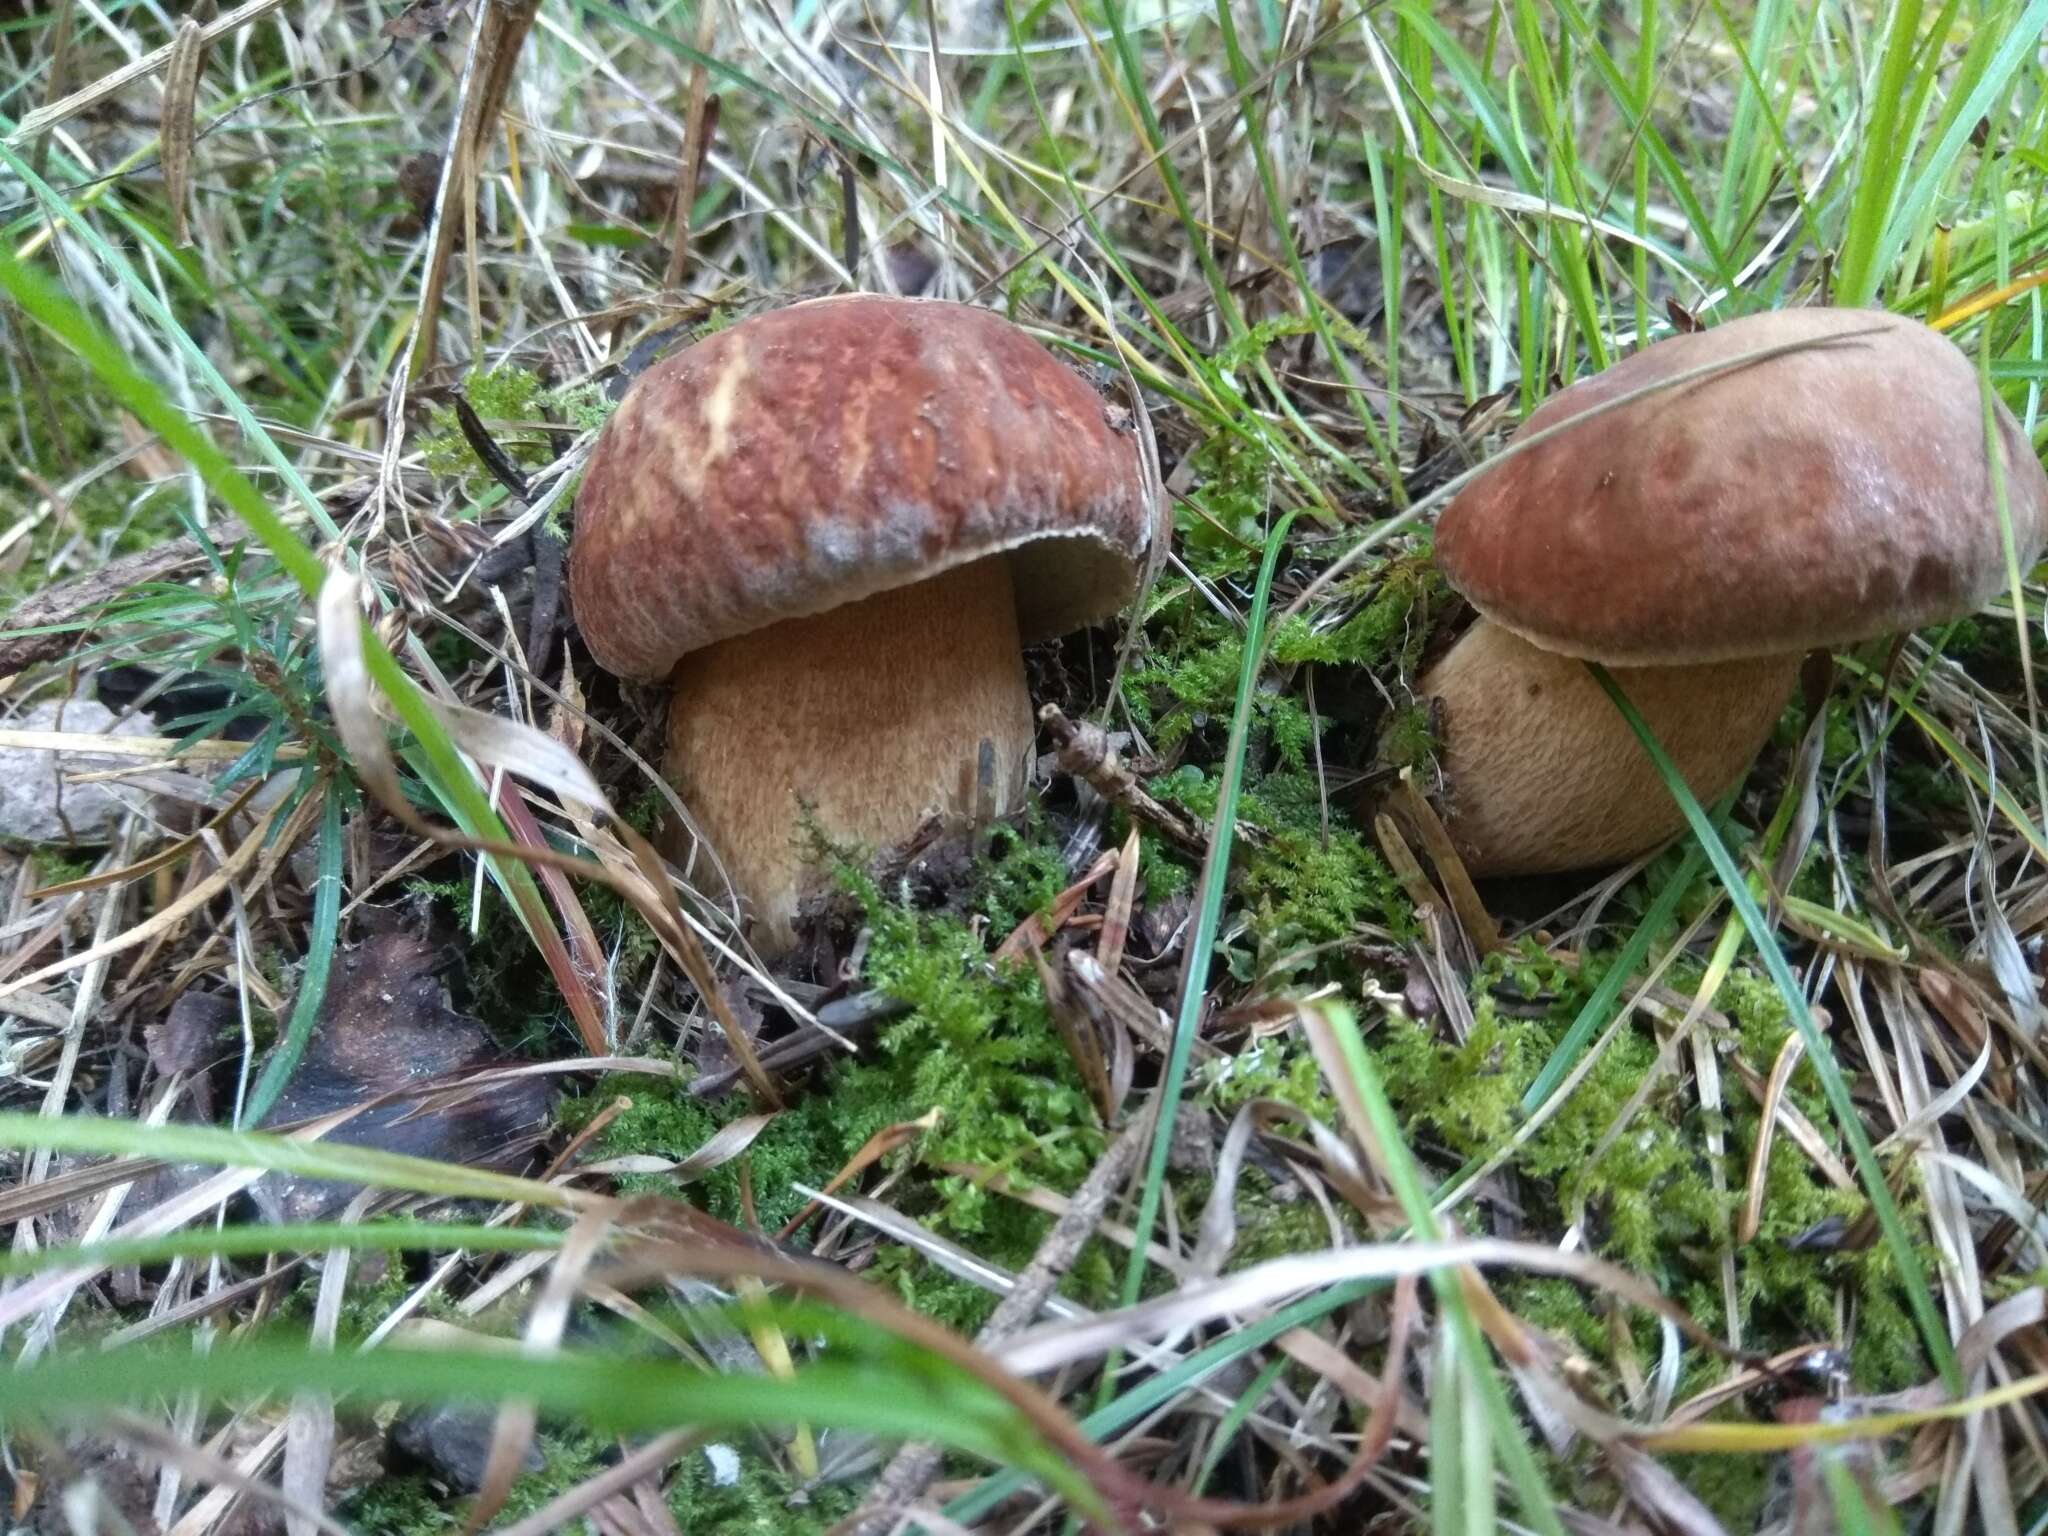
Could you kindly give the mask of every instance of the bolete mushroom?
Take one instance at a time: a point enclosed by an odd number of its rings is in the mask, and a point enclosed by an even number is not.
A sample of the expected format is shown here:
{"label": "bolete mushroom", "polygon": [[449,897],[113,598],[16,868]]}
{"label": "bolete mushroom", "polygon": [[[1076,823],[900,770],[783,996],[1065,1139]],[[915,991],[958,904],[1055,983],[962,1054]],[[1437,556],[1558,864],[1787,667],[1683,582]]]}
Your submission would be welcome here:
{"label": "bolete mushroom", "polygon": [[[1725,793],[1747,769],[1789,699],[1804,655],[1971,613],[2006,585],[2006,557],[1976,368],[1956,346],[1923,324],[1875,311],[1817,308],[1762,314],[1662,340],[1548,399],[1519,429],[1528,436],[1659,381],[1790,343],[1812,343],[1647,394],[1504,459],[1454,498],[1437,523],[1436,559],[1481,618],[1417,683],[1418,696],[1440,700],[1449,830],[1474,874],[1558,872],[1615,862],[1649,850],[1684,824],[1672,797],[1629,727],[1583,664],[1605,663],[1703,802]],[[2033,564],[2048,532],[2048,476],[2010,412],[1994,401],[1993,426],[2019,568]]]}
{"label": "bolete mushroom", "polygon": [[809,870],[804,819],[835,843],[877,847],[905,837],[931,812],[963,817],[1005,813],[1021,803],[1034,732],[1021,646],[1102,620],[1127,601],[1155,544],[1155,510],[1140,473],[1136,444],[1086,383],[1025,332],[990,313],[955,303],[854,295],[805,302],[748,318],[654,365],[633,385],[600,438],[579,491],[570,572],[572,605],[591,654],[615,675],[672,683],[665,771],[736,886],[764,952],[786,949]]}

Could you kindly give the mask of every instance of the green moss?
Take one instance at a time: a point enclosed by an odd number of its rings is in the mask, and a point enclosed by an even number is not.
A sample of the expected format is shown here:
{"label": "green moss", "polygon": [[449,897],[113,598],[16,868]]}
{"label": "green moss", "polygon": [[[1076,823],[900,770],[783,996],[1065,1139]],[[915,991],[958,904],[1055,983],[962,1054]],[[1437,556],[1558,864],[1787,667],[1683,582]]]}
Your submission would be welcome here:
{"label": "green moss", "polygon": [[1551,1035],[1538,1021],[1503,1020],[1484,1003],[1464,1044],[1441,1038],[1407,1017],[1394,1017],[1374,1036],[1373,1045],[1391,1099],[1411,1126],[1467,1158],[1489,1152],[1507,1138],[1517,1124],[1519,1098],[1549,1052]]}
{"label": "green moss", "polygon": [[1242,658],[1242,635],[1216,615],[1196,613],[1183,606],[1177,624],[1152,635],[1153,648],[1141,663],[1128,671],[1124,684],[1125,699],[1135,718],[1160,749],[1172,749],[1212,718],[1226,720],[1233,705]]}
{"label": "green moss", "polygon": [[726,1487],[719,1484],[705,1455],[692,1452],[669,1490],[669,1506],[685,1536],[821,1536],[854,1511],[862,1491],[858,1484],[827,1485],[796,1496],[774,1466],[750,1451],[741,1450],[738,1478]]}
{"label": "green moss", "polygon": [[[1239,796],[1239,819],[1265,832],[1260,846],[1246,850],[1233,899],[1249,920],[1251,948],[1240,978],[1248,980],[1285,956],[1352,937],[1362,923],[1374,923],[1400,935],[1412,931],[1413,914],[1400,887],[1376,851],[1352,827],[1341,806],[1330,805],[1328,834],[1324,836],[1321,789],[1313,772],[1282,770],[1267,774]],[[1153,780],[1151,792],[1207,823],[1215,814],[1216,781],[1190,766]]]}
{"label": "green moss", "polygon": [[[458,1529],[470,1499],[454,1499],[425,1472],[409,1471],[381,1476],[341,1501],[335,1512],[344,1527],[376,1536],[419,1536]],[[585,1433],[544,1428],[535,1438],[543,1467],[517,1480],[509,1492],[500,1520],[508,1524],[535,1512],[559,1495],[599,1474],[607,1442]]]}
{"label": "green moss", "polygon": [[1328,1095],[1319,1067],[1305,1041],[1294,1035],[1277,1035],[1254,1041],[1232,1055],[1215,1057],[1199,1066],[1193,1086],[1200,1102],[1224,1118],[1232,1117],[1244,1105],[1260,1098],[1284,1102],[1327,1124],[1336,1121],[1336,1106]]}
{"label": "green moss", "polygon": [[[867,983],[912,1007],[855,1060],[839,1064],[775,1118],[743,1157],[759,1221],[770,1231],[789,1221],[805,1204],[795,1185],[823,1186],[876,1132],[938,1112],[937,1126],[888,1158],[889,1165],[975,1164],[1018,1184],[1072,1190],[1105,1146],[1095,1111],[1048,1012],[1034,971],[992,964],[977,934],[953,917],[912,912],[884,900],[865,876],[846,875],[868,912],[871,934],[866,970]],[[967,1243],[995,1263],[1021,1265],[1034,1251],[1050,1218],[961,1176],[935,1172],[900,1188],[896,1203],[942,1236]],[[624,1092],[634,1103],[600,1138],[604,1154],[651,1153],[680,1161],[698,1149],[723,1125],[753,1109],[742,1093],[706,1103],[637,1080],[606,1082],[567,1114],[573,1123]],[[885,1259],[878,1270],[915,1304],[959,1326],[972,1327],[988,1303],[978,1290],[933,1273],[921,1260]],[[739,1161],[707,1173],[682,1193],[724,1221],[743,1223]],[[1012,893],[1043,888],[1048,869],[1020,864]],[[651,1175],[628,1185],[676,1193],[672,1181]]]}
{"label": "green moss", "polygon": [[1266,948],[1279,952],[1338,941],[1354,934],[1360,923],[1369,919],[1386,922],[1400,900],[1396,883],[1379,858],[1356,833],[1334,828],[1326,843],[1306,832],[1280,831],[1246,861],[1241,895]]}
{"label": "green moss", "polygon": [[[1521,1146],[1514,1159],[1532,1226],[1549,1231],[1584,1213],[1595,1250],[1659,1285],[1709,1328],[1724,1327],[1717,1256],[1729,1242],[1747,1154],[1758,1132],[1758,1115],[1744,1094],[1727,1108],[1729,1190],[1716,1194],[1705,1159],[1705,1127],[1677,1077],[1657,1086],[1612,1144],[1595,1153],[1656,1065],[1656,1045],[1645,1030],[1630,1027],[1613,1039],[1555,1114]],[[1489,961],[1480,974],[1471,1033],[1462,1045],[1406,1019],[1391,1019],[1370,1042],[1395,1106],[1425,1147],[1438,1144],[1459,1160],[1489,1156],[1521,1125],[1519,1102],[1601,973],[1597,957],[1575,978],[1526,950]],[[1743,1336],[1758,1348],[1835,1335],[1840,1291],[1856,1300],[1852,1361],[1859,1387],[1883,1392],[1926,1378],[1927,1368],[1888,1255],[1882,1246],[1842,1253],[1792,1243],[1825,1223],[1846,1224],[1863,1212],[1862,1197],[1827,1185],[1788,1138],[1780,1136],[1767,1163],[1762,1228],[1737,1254]],[[1768,984],[1738,971],[1715,1000],[1734,1019],[1743,1058],[1764,1077],[1789,1031],[1781,1004]],[[1571,1287],[1516,1292],[1538,1309],[1532,1319],[1567,1333],[1593,1357],[1605,1357],[1604,1319],[1575,1319]],[[1808,1064],[1794,1074],[1788,1097],[1818,1125],[1829,1115]],[[1509,1017],[1497,999],[1501,993],[1546,1001],[1537,1017]],[[1647,1319],[1634,1318],[1640,1350],[1656,1347]]]}
{"label": "green moss", "polygon": [[542,1464],[541,1469],[518,1479],[510,1491],[498,1522],[509,1523],[533,1514],[562,1493],[598,1475],[606,1465],[605,1456],[612,1443],[591,1433],[565,1429],[544,1429],[535,1437]]}
{"label": "green moss", "polygon": [[1157,908],[1192,889],[1195,874],[1178,848],[1147,829],[1141,828],[1141,889],[1143,905],[1148,908]]}
{"label": "green moss", "polygon": [[1667,1471],[1712,1511],[1730,1532],[1758,1529],[1772,1485],[1777,1458],[1757,1455],[1664,1455],[1659,1458]]}
{"label": "green moss", "polygon": [[70,856],[59,850],[47,847],[37,847],[29,852],[28,858],[38,889],[85,878],[93,872],[96,861],[90,857]]}
{"label": "green moss", "polygon": [[344,1528],[380,1536],[419,1536],[453,1530],[460,1525],[460,1512],[424,1474],[382,1475],[341,1500],[334,1512]]}
{"label": "green moss", "polygon": [[[1334,1242],[1355,1241],[1362,1237],[1363,1227],[1354,1223],[1349,1231],[1334,1236],[1321,1203],[1299,1196],[1285,1203],[1273,1200],[1267,1180],[1260,1174],[1248,1173],[1237,1195],[1237,1238],[1224,1267],[1226,1272],[1235,1272],[1269,1260],[1295,1254],[1327,1251]],[[1340,1217],[1351,1214],[1339,1205]]]}
{"label": "green moss", "polygon": [[1303,617],[1294,618],[1276,628],[1271,651],[1276,661],[1289,664],[1308,662],[1395,670],[1402,676],[1413,674],[1429,636],[1433,619],[1450,597],[1450,590],[1441,573],[1427,560],[1410,558],[1388,563],[1351,583],[1352,589],[1369,594],[1351,615],[1335,627],[1314,632]]}
{"label": "green moss", "polygon": [[972,907],[987,917],[990,931],[1007,934],[1028,917],[1047,910],[1069,881],[1062,849],[1034,812],[1022,827],[997,825],[976,864]]}
{"label": "green moss", "polygon": [[1219,432],[1199,445],[1190,456],[1193,481],[1185,505],[1176,505],[1177,546],[1193,571],[1207,581],[1247,573],[1255,565],[1263,543],[1271,460],[1235,433]]}
{"label": "green moss", "polygon": [[[612,409],[601,388],[590,381],[551,390],[534,371],[508,364],[492,369],[473,369],[464,377],[463,390],[477,416],[492,429],[493,439],[513,463],[536,468],[550,463],[555,456],[547,433],[527,424],[545,421],[559,422],[574,432],[600,426]],[[429,431],[418,441],[423,460],[430,472],[464,481],[471,494],[479,494],[491,484],[462,431],[453,405],[435,405],[429,411]]]}

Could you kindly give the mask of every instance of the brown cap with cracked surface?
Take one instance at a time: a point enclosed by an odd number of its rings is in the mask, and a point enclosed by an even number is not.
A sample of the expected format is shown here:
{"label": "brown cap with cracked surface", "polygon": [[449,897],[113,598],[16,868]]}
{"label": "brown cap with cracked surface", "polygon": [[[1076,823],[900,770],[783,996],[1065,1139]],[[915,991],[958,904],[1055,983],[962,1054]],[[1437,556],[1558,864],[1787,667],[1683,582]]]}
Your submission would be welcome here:
{"label": "brown cap with cracked surface", "polygon": [[[1970,613],[2006,585],[2003,538],[1989,470],[1977,369],[1954,344],[1920,323],[1869,310],[1807,309],[1757,315],[1661,341],[1547,400],[1520,429],[1525,436],[1662,379],[1792,341],[1820,343],[1646,395],[1504,461],[1453,499],[1437,525],[1437,558],[1452,581],[1485,616],[1548,650],[1622,666],[1731,660],[1849,643]],[[2023,572],[2037,558],[2048,529],[2048,476],[2002,403],[1995,421],[2015,545]]]}
{"label": "brown cap with cracked surface", "polygon": [[655,680],[692,650],[791,618],[815,614],[999,553],[1010,555],[1023,638],[1047,638],[1108,616],[1131,595],[1156,536],[1134,437],[1111,423],[1104,401],[1035,339],[989,312],[946,302],[850,294],[759,314],[660,362],[637,381],[602,434],[579,490],[570,589],[580,627],[597,661],[616,674]]}

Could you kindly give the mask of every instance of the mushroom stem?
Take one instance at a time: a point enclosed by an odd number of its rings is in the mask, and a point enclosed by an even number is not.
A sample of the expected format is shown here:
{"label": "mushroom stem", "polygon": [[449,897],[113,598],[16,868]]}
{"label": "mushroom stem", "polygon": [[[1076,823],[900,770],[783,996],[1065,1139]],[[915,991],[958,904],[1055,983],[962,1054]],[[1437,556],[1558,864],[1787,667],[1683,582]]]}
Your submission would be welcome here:
{"label": "mushroom stem", "polygon": [[[1416,692],[1442,701],[1443,767],[1450,801],[1447,825],[1472,874],[1531,874],[1600,866],[1644,853],[1683,828],[1683,816],[1640,742],[1580,659],[1540,649],[1499,625],[1480,620],[1422,677]],[[1706,664],[1609,668],[1700,801],[1712,801],[1736,783],[1767,739],[1797,683],[1801,654]]]}
{"label": "mushroom stem", "polygon": [[665,772],[731,878],[751,920],[751,936],[765,954],[787,952],[799,898],[822,875],[812,860],[811,827],[835,844],[874,849],[905,838],[931,813],[978,819],[1003,814],[1020,803],[1034,734],[1007,557],[998,555],[889,592],[722,641],[685,656],[673,670]]}

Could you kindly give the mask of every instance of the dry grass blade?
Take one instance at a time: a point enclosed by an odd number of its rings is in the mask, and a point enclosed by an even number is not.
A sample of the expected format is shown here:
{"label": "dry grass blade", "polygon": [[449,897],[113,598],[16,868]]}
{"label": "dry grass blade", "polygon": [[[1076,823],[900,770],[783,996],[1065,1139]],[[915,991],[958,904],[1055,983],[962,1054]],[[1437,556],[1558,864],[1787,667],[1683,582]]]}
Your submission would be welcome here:
{"label": "dry grass blade", "polygon": [[[173,901],[144,920],[82,950],[0,986],[0,998],[98,962],[167,934],[230,888],[230,884],[270,847],[269,836],[277,815],[277,806],[258,815],[250,831],[224,862]],[[278,835],[286,839],[286,848],[303,836],[319,808],[316,800],[302,801],[285,820]]]}
{"label": "dry grass blade", "polygon": [[[217,739],[193,742],[167,736],[114,736],[74,732],[0,728],[0,748],[25,748],[33,750],[63,752],[89,752],[97,756],[130,758],[153,762],[180,760],[199,763],[232,762],[247,755],[247,744]],[[280,746],[276,755],[280,762],[297,762],[309,755],[304,745],[293,743]]]}
{"label": "dry grass blade", "polygon": [[[281,1490],[296,1505],[318,1508],[324,1499],[333,1454],[336,1424],[333,1400],[317,1393],[300,1393],[293,1397],[286,1423],[286,1439]],[[354,1256],[347,1248],[335,1247],[326,1252],[308,1341],[314,1349],[333,1350]],[[361,1222],[377,1196],[367,1189],[351,1200],[342,1217],[345,1223]],[[318,1524],[288,1511],[286,1515],[288,1536],[307,1536]]]}
{"label": "dry grass blade", "polygon": [[161,121],[161,160],[166,199],[172,211],[174,244],[182,248],[191,245],[190,220],[197,93],[205,56],[204,32],[198,20],[188,16],[178,24],[165,74]]}
{"label": "dry grass blade", "polygon": [[1492,1239],[1349,1246],[1271,1260],[1098,1319],[1068,1324],[1049,1324],[1022,1336],[999,1353],[1011,1370],[1033,1375],[1112,1349],[1128,1334],[1159,1335],[1258,1310],[1282,1299],[1354,1279],[1414,1276],[1471,1265],[1492,1265],[1569,1278],[1610,1293],[1670,1322],[1694,1342],[1724,1358],[1749,1358],[1727,1349],[1678,1306],[1641,1279],[1603,1260],[1539,1245]]}
{"label": "dry grass blade", "polygon": [[[598,1206],[578,1217],[560,1251],[553,1255],[545,1285],[529,1316],[522,1341],[523,1352],[543,1357],[555,1351],[569,1322],[571,1308],[589,1267],[612,1228],[614,1211]],[[533,1435],[537,1419],[532,1403],[508,1402],[499,1409],[477,1497],[464,1521],[465,1532],[481,1530],[505,1504]]]}
{"label": "dry grass blade", "polygon": [[[1030,1264],[1018,1276],[976,1338],[976,1345],[986,1350],[1002,1343],[1039,1315],[1136,1163],[1147,1131],[1142,1115],[1111,1143],[1041,1243]],[[938,1447],[912,1444],[900,1449],[878,1478],[857,1513],[845,1523],[846,1536],[879,1536],[901,1517],[902,1512],[922,1498],[940,1468],[941,1454]]]}
{"label": "dry grass blade", "polygon": [[1120,1101],[1104,1046],[1103,1034],[1091,1012],[1078,999],[1063,977],[1048,963],[1040,946],[1035,943],[1027,946],[1050,1012],[1070,1057],[1090,1095],[1104,1126],[1116,1122]]}
{"label": "dry grass blade", "polygon": [[199,1447],[181,1440],[173,1431],[132,1413],[113,1413],[106,1416],[105,1427],[112,1436],[198,1480],[275,1507],[292,1524],[338,1536],[352,1536],[348,1528],[335,1521],[317,1505],[295,1501],[288,1494]]}
{"label": "dry grass blade", "polygon": [[1481,959],[1502,949],[1503,942],[1497,923],[1489,913],[1435,808],[1417,789],[1412,769],[1403,769],[1395,789],[1401,812],[1420,838],[1435,867],[1458,923]]}
{"label": "dry grass blade", "polygon": [[700,1431],[678,1431],[658,1436],[619,1459],[617,1465],[568,1490],[528,1516],[498,1529],[495,1536],[546,1536],[572,1527],[576,1520],[604,1501],[659,1473],[703,1438]]}
{"label": "dry grass blade", "polygon": [[[938,1123],[938,1111],[932,1111],[917,1120],[888,1126],[873,1133],[824,1187],[824,1195],[832,1195],[884,1157],[934,1130]],[[817,1213],[819,1205],[814,1199],[788,1221],[777,1235],[779,1240],[786,1241]]]}
{"label": "dry grass blade", "polygon": [[[9,144],[31,143],[57,125],[113,97],[137,80],[170,67],[177,44],[171,43],[144,54],[55,103],[28,112],[6,139]],[[200,26],[199,42],[203,47],[231,34],[282,6],[286,0],[249,0],[244,4]]]}
{"label": "dry grass blade", "polygon": [[38,902],[64,896],[123,885],[177,864],[202,845],[206,835],[223,831],[229,822],[242,811],[263,786],[260,780],[247,785],[205,824],[189,835],[172,840],[150,856],[123,867],[38,888],[29,898]]}
{"label": "dry grass blade", "polygon": [[1120,852],[1098,939],[1095,958],[1104,974],[1115,975],[1121,970],[1128,937],[1140,870],[1141,848],[1138,828],[1134,825]]}
{"label": "dry grass blade", "polygon": [[[436,196],[428,261],[422,278],[410,356],[415,375],[436,361],[442,293],[458,227],[467,228],[470,260],[475,261],[474,214],[479,163],[492,128],[503,105],[519,55],[538,10],[538,0],[482,0],[462,78],[460,113],[449,139]],[[476,305],[471,304],[471,326],[481,324]]]}
{"label": "dry grass blade", "polygon": [[1787,1036],[1775,1061],[1761,1104],[1761,1123],[1751,1156],[1746,1198],[1737,1228],[1736,1241],[1745,1245],[1755,1240],[1761,1222],[1770,1152],[1786,1088],[1804,1053],[1804,1041],[1795,1034]]}
{"label": "dry grass blade", "polygon": [[[716,120],[714,112],[707,117],[708,72],[701,58],[691,64],[683,140],[679,151],[673,223],[673,241],[664,285],[673,291],[680,288],[687,270],[693,210],[698,194],[707,143]],[[708,55],[712,49],[716,9],[711,0],[700,0],[695,45],[698,55]]]}
{"label": "dry grass blade", "polygon": [[[2035,177],[2048,108],[2036,61],[2048,0],[1928,8],[1745,6],[1703,28],[1673,8],[1513,5],[867,6],[412,0],[384,8],[49,3],[0,28],[22,74],[0,164],[20,203],[0,279],[24,325],[0,328],[0,428],[29,500],[0,535],[0,749],[104,754],[119,767],[60,766],[65,800],[113,789],[139,807],[109,843],[0,848],[0,1230],[16,1225],[0,1330],[62,1401],[150,1401],[159,1452],[134,1500],[98,1464],[136,1436],[79,1417],[9,1460],[26,1527],[424,1531],[472,1512],[407,1475],[347,1486],[396,1426],[326,1406],[368,1382],[509,1405],[477,1520],[660,1536],[739,1522],[984,1530],[1285,1528],[1712,1533],[1792,1525],[2025,1530],[2048,1486],[2045,1343],[2047,773],[2028,514],[2048,383]],[[1132,458],[1155,537],[1120,611],[1024,649],[1016,727],[1039,722],[1028,805],[980,835],[831,852],[857,867],[798,915],[795,949],[754,954],[739,889],[661,763],[659,683],[599,678],[567,580],[585,463],[644,370],[745,315],[852,288],[1000,313],[1082,375]],[[1436,508],[1550,434],[1508,437],[1563,386],[1658,338],[1831,299],[1929,318],[1970,356],[1991,466],[2004,580],[1977,620],[1812,659],[1747,778],[1674,846],[1599,873],[1472,880],[1430,675],[1472,616],[1430,546]],[[223,1130],[267,1025],[395,920],[436,951],[421,987],[526,1059],[381,1097],[375,1119],[412,1135],[533,1102],[540,1177],[384,1156],[315,1121],[315,1145]],[[375,1224],[205,1229],[257,1179],[374,1189]],[[32,731],[58,698],[95,699],[151,738]],[[759,414],[728,425],[822,464],[863,445]],[[930,1453],[892,1437],[956,1444],[990,1473],[935,1495]],[[1662,381],[1650,406],[1682,427],[1701,378],[1776,350]],[[1628,452],[1599,415],[1572,418],[1569,454]],[[610,1230],[580,1265],[552,1257],[575,1216]],[[675,1415],[733,1413],[700,1458]],[[1013,561],[1019,621],[1042,605],[1031,558]],[[1654,1276],[1687,1316],[1588,1263]],[[1778,365],[1711,385],[1739,408]],[[252,478],[213,445],[221,426],[262,463]],[[815,537],[811,574],[854,553]]]}

